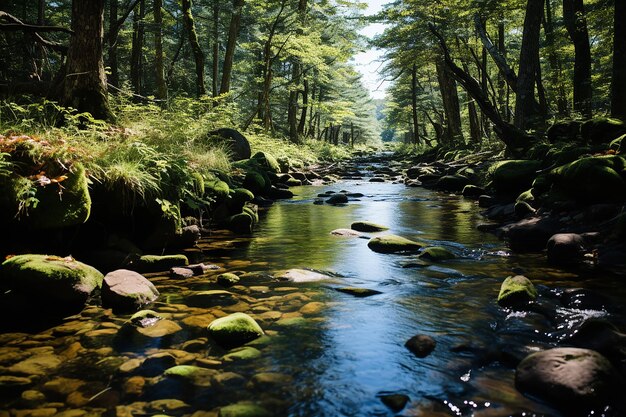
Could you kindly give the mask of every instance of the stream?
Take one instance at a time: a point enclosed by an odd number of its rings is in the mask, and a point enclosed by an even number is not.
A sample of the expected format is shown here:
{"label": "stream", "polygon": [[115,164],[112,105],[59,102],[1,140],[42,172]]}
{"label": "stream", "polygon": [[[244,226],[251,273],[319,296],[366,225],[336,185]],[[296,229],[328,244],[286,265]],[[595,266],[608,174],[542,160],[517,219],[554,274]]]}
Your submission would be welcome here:
{"label": "stream", "polygon": [[[119,316],[94,304],[60,324],[33,332],[0,333],[0,383],[0,416],[52,415],[63,411],[74,417],[86,415],[190,415],[201,410],[215,417],[220,406],[252,402],[279,416],[391,416],[397,414],[378,398],[390,393],[407,395],[410,399],[400,416],[563,416],[547,404],[524,396],[514,388],[515,364],[528,353],[555,346],[586,319],[607,317],[623,328],[626,316],[621,307],[626,291],[616,278],[588,270],[567,271],[550,267],[539,254],[513,254],[494,236],[475,229],[484,221],[474,200],[401,184],[367,182],[367,178],[327,185],[290,188],[297,196],[260,211],[260,221],[251,237],[218,232],[206,237],[186,253],[197,260],[222,267],[199,277],[175,280],[161,274],[147,274],[160,291],[159,302],[149,307],[174,325],[165,335],[140,335],[127,330],[129,315]],[[361,219],[389,226],[389,233],[453,250],[457,259],[407,268],[402,266],[416,260],[415,255],[377,254],[368,248],[367,239],[330,235],[331,230],[344,228]],[[255,317],[267,335],[249,344],[261,353],[246,359],[233,359],[208,339],[205,326],[214,319],[239,310]],[[545,304],[554,306],[555,316],[510,311],[497,306],[496,300],[502,279],[522,272],[534,282]],[[234,296],[234,302],[216,306],[199,306],[192,296],[199,291],[222,289],[211,279],[221,272],[237,272],[242,282],[228,289]],[[189,385],[163,376],[163,370],[173,365],[196,365],[215,371],[210,384]],[[568,308],[557,305],[558,295],[568,288],[583,288],[601,301],[596,308]],[[332,276],[328,281],[294,284],[273,279],[274,272],[293,268],[312,269]],[[417,334],[430,335],[438,344],[426,358],[415,357],[403,344]],[[331,190],[364,194],[342,206],[313,204],[317,194]],[[361,299],[335,290],[346,286],[373,289],[382,293]],[[34,357],[42,357],[38,366],[23,363]],[[6,377],[23,378],[9,385]]]}

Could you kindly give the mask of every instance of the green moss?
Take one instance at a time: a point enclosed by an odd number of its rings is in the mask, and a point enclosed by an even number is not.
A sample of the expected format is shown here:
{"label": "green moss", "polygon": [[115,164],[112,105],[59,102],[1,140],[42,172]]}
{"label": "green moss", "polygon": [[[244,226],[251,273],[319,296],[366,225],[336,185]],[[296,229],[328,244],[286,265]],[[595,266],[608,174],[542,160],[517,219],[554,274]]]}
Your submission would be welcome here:
{"label": "green moss", "polygon": [[497,301],[500,306],[512,306],[527,303],[534,300],[539,295],[531,281],[525,276],[518,275],[516,276],[508,276],[503,282],[501,286]]}
{"label": "green moss", "polygon": [[218,372],[217,371],[190,365],[179,365],[166,369],[163,376],[178,379],[193,385],[206,387],[211,385],[212,379]]}
{"label": "green moss", "polygon": [[269,417],[274,415],[264,408],[255,404],[249,403],[236,403],[221,408],[219,412],[219,417]]}
{"label": "green moss", "polygon": [[188,258],[184,255],[181,254],[177,255],[144,255],[130,265],[132,268],[140,272],[155,272],[166,271],[173,267],[185,265],[189,264]]}
{"label": "green moss", "polygon": [[241,212],[246,202],[252,201],[254,198],[254,194],[250,190],[243,188],[236,188],[230,191],[230,198],[228,201],[228,205],[231,212]]}
{"label": "green moss", "polygon": [[377,232],[382,231],[390,229],[386,226],[371,222],[367,221],[359,221],[351,223],[351,229],[362,232]]}
{"label": "green moss", "polygon": [[280,166],[274,157],[270,154],[266,152],[258,152],[253,155],[251,159],[255,160],[262,168],[270,172],[277,173],[281,171]]}
{"label": "green moss", "polygon": [[602,157],[592,157],[584,158],[556,168],[550,172],[556,186],[572,198],[585,202],[623,201],[626,191],[626,184],[621,174],[624,170],[626,160],[620,156],[606,156]]}
{"label": "green moss", "polygon": [[221,180],[215,176],[211,175],[206,179],[205,184],[205,192],[209,195],[221,201],[226,200],[229,196],[230,189],[227,183]]}
{"label": "green moss", "polygon": [[222,286],[225,287],[230,287],[237,284],[240,280],[239,276],[235,274],[231,273],[224,273],[217,276],[217,283]]}
{"label": "green moss", "polygon": [[368,247],[375,252],[384,253],[410,252],[414,252],[420,249],[423,245],[417,242],[395,235],[385,235],[370,239],[368,243]]}
{"label": "green moss", "polygon": [[488,172],[495,190],[501,193],[518,193],[529,188],[536,177],[541,165],[541,161],[531,160],[507,160],[494,163],[489,169]]}
{"label": "green moss", "polygon": [[210,335],[216,342],[225,347],[234,347],[242,345],[263,335],[263,331],[256,321],[244,313],[235,313],[225,317],[219,318],[209,324],[208,329]]}
{"label": "green moss", "polygon": [[266,174],[264,176],[260,171],[251,170],[246,173],[243,183],[243,187],[249,190],[256,196],[264,194],[269,188],[271,184],[269,179]]}
{"label": "green moss", "polygon": [[221,358],[226,361],[247,360],[254,359],[261,356],[261,352],[257,349],[252,347],[246,346],[247,347],[236,348],[232,350]]}
{"label": "green moss", "polygon": [[581,136],[587,141],[594,144],[607,143],[611,142],[614,139],[626,133],[626,125],[620,120],[608,118],[594,118],[583,123],[580,128]]}
{"label": "green moss", "polygon": [[426,248],[419,254],[418,258],[424,259],[435,262],[452,259],[456,258],[456,255],[447,249],[443,247],[439,246],[434,246]]}
{"label": "green moss", "polygon": [[226,227],[230,230],[236,233],[248,234],[252,233],[252,228],[255,223],[253,217],[249,213],[245,212],[239,214],[233,215],[226,219]]}

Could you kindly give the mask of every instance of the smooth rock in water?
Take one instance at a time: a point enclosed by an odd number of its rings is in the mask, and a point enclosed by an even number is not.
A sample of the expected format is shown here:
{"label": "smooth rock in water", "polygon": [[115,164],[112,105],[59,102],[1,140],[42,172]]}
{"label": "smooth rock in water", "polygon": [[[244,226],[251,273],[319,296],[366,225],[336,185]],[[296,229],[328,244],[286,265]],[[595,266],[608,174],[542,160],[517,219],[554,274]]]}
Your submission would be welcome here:
{"label": "smooth rock in water", "polygon": [[27,375],[30,376],[34,375],[39,376],[47,375],[60,366],[62,362],[59,356],[52,354],[38,354],[15,364],[9,367],[8,370],[10,373]]}
{"label": "smooth rock in water", "polygon": [[552,236],[547,243],[547,258],[550,263],[558,265],[564,265],[578,263],[583,259],[584,251],[584,240],[582,236],[574,233],[560,233]]}
{"label": "smooth rock in water", "polygon": [[506,160],[494,163],[489,169],[488,173],[492,180],[492,184],[498,193],[511,194],[519,195],[519,193],[530,188],[537,175],[537,171],[541,168],[541,161],[533,160]]}
{"label": "smooth rock in water", "polygon": [[168,336],[172,335],[183,329],[177,323],[170,320],[165,319],[157,322],[153,325],[148,327],[142,328],[136,328],[137,332],[146,337],[153,338],[159,338]]}
{"label": "smooth rock in water", "polygon": [[375,252],[384,253],[413,252],[418,251],[423,245],[417,242],[395,235],[389,235],[379,236],[371,239],[368,243],[368,247]]}
{"label": "smooth rock in water", "polygon": [[252,403],[244,402],[239,402],[241,403],[232,404],[221,408],[218,415],[220,417],[270,417],[274,415],[264,408],[258,405]]}
{"label": "smooth rock in water", "polygon": [[407,395],[394,393],[379,393],[377,396],[381,401],[395,413],[401,411],[406,405],[410,399]]}
{"label": "smooth rock in water", "polygon": [[333,205],[344,204],[348,203],[348,198],[345,194],[341,193],[336,193],[326,200],[326,203],[329,204]]}
{"label": "smooth rock in water", "polygon": [[435,187],[438,189],[447,191],[458,192],[462,191],[466,185],[470,184],[470,180],[466,177],[462,175],[447,175],[438,179]]}
{"label": "smooth rock in water", "polygon": [[487,195],[479,195],[478,198],[479,207],[484,208],[486,208],[496,204],[496,200],[494,197]]}
{"label": "smooth rock in water", "polygon": [[217,283],[220,285],[224,287],[230,287],[239,283],[240,279],[236,274],[232,273],[224,273],[217,276]]}
{"label": "smooth rock in water", "polygon": [[188,258],[184,255],[142,255],[139,259],[132,262],[129,266],[132,270],[145,273],[168,271],[173,267],[184,266],[189,264]]}
{"label": "smooth rock in water", "polygon": [[520,275],[506,277],[501,286],[497,301],[500,306],[507,307],[517,307],[525,305],[535,300],[538,295],[537,291],[531,281],[527,277]]}
{"label": "smooth rock in water", "polygon": [[29,378],[18,376],[6,375],[0,375],[0,395],[14,395],[18,394],[22,391],[35,383]]}
{"label": "smooth rock in water", "polygon": [[485,194],[485,190],[482,188],[471,184],[467,184],[462,190],[462,194],[464,197],[473,198],[479,198],[480,196]]}
{"label": "smooth rock in water", "polygon": [[219,344],[224,347],[237,347],[249,342],[263,335],[265,333],[254,319],[245,313],[235,313],[230,315],[217,319],[208,326],[208,330],[211,337]]}
{"label": "smooth rock in water", "polygon": [[82,307],[91,293],[102,285],[103,276],[99,271],[92,267],[77,261],[70,257],[62,258],[57,256],[37,255],[18,255],[8,259],[0,265],[0,288],[14,292],[28,300],[32,299],[47,306],[63,310]]}
{"label": "smooth rock in water", "polygon": [[622,391],[624,386],[612,364],[602,355],[592,350],[576,348],[554,348],[532,354],[526,357],[517,367],[515,378],[515,385],[522,392],[536,396],[548,401],[563,409],[580,412],[595,407],[603,407],[611,400],[615,393]]}
{"label": "smooth rock in water", "polygon": [[300,269],[291,269],[286,271],[278,273],[274,276],[278,279],[284,281],[288,281],[296,283],[313,282],[321,281],[326,280],[333,279],[333,277],[317,272],[308,270]]}
{"label": "smooth rock in water", "polygon": [[344,293],[352,295],[356,297],[367,297],[379,294],[382,294],[382,292],[375,290],[365,288],[353,287],[341,287],[339,288],[335,288],[335,290]]}
{"label": "smooth rock in water", "polygon": [[189,268],[181,267],[174,267],[170,269],[170,277],[174,278],[175,279],[185,279],[190,278],[194,276],[194,272]]}
{"label": "smooth rock in water", "polygon": [[362,232],[377,232],[382,231],[390,229],[383,225],[367,221],[359,221],[351,223],[351,229]]}
{"label": "smooth rock in water", "polygon": [[267,196],[275,200],[280,199],[289,199],[294,197],[294,196],[293,192],[287,189],[281,189],[273,186],[267,191]]}
{"label": "smooth rock in water", "polygon": [[363,235],[359,232],[355,230],[349,229],[336,229],[332,231],[331,230],[330,234],[335,236],[350,237],[363,237]]}
{"label": "smooth rock in water", "polygon": [[209,387],[212,383],[212,379],[220,372],[215,370],[189,365],[177,365],[166,370],[163,374],[166,377],[180,380],[189,384],[201,387]]}
{"label": "smooth rock in water", "polygon": [[434,262],[440,262],[438,261],[448,260],[456,258],[456,255],[449,250],[443,247],[439,246],[434,246],[432,247],[428,247],[422,250],[418,256],[419,258]]}
{"label": "smooth rock in water", "polygon": [[533,217],[505,226],[500,229],[503,233],[511,249],[515,251],[524,252],[542,251],[545,248],[548,241],[558,230],[560,226],[558,221],[549,217]]}
{"label": "smooth rock in water", "polygon": [[416,356],[420,358],[423,358],[427,356],[435,349],[436,345],[436,341],[432,337],[425,335],[417,335],[412,337],[405,343],[405,347],[410,351]]}
{"label": "smooth rock in water", "polygon": [[236,348],[230,351],[225,355],[221,358],[225,361],[230,361],[245,360],[254,359],[261,356],[261,352],[257,349],[249,346],[244,346],[246,347]]}
{"label": "smooth rock in water", "polygon": [[155,301],[159,297],[159,292],[152,283],[140,274],[129,270],[122,269],[108,273],[104,278],[101,295],[104,308],[112,307],[114,309],[123,311],[136,310]]}
{"label": "smooth rock in water", "polygon": [[154,311],[150,310],[141,310],[132,315],[130,319],[131,324],[137,327],[146,328],[155,325],[159,321],[163,319],[159,314]]}
{"label": "smooth rock in water", "polygon": [[225,306],[236,304],[238,301],[234,293],[223,290],[209,290],[195,293],[187,297],[186,302],[188,306],[205,308],[218,305]]}

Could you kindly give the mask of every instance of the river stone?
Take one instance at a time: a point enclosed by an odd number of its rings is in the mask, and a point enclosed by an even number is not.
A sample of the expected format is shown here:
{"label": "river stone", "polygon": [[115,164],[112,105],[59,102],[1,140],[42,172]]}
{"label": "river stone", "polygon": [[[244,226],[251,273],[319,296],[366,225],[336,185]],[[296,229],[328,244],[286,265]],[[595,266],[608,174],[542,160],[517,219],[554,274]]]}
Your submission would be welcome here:
{"label": "river stone", "polygon": [[477,198],[480,196],[485,194],[485,190],[482,188],[471,184],[467,184],[462,190],[462,194],[464,197],[473,198]]}
{"label": "river stone", "polygon": [[367,221],[359,221],[351,223],[351,229],[362,232],[377,232],[382,231],[390,229],[386,226],[371,222]]}
{"label": "river stone", "polygon": [[381,401],[395,413],[400,412],[406,405],[410,399],[407,395],[394,393],[379,393],[377,396]]}
{"label": "river stone", "polygon": [[129,267],[134,270],[145,273],[152,272],[158,272],[167,271],[174,267],[183,266],[189,264],[188,258],[184,255],[180,254],[181,255],[142,255],[139,259],[132,262]]}
{"label": "river stone", "polygon": [[527,252],[540,251],[544,250],[548,241],[558,230],[560,226],[558,221],[549,217],[532,217],[503,227],[500,229],[504,234],[507,241],[512,250],[522,252]]}
{"label": "river stone", "polygon": [[588,349],[572,348],[554,348],[532,354],[526,357],[517,367],[515,378],[515,386],[524,393],[534,395],[553,403],[561,408],[580,411],[580,407],[587,409],[596,406],[604,406],[610,401],[612,396],[623,386],[614,368],[606,358],[597,352]]}
{"label": "river stone", "polygon": [[99,271],[92,267],[75,260],[70,256],[63,258],[56,256],[34,255],[20,255],[9,258],[0,265],[0,288],[11,290],[28,299],[34,299],[50,307],[58,309],[71,309],[82,308],[88,297],[94,289],[101,287],[103,276]]}
{"label": "river stone", "polygon": [[462,191],[464,187],[470,183],[470,180],[466,177],[462,175],[447,175],[438,179],[435,186],[437,189],[454,192],[458,192]]}
{"label": "river stone", "polygon": [[223,306],[232,305],[238,302],[236,295],[228,291],[222,290],[209,290],[195,293],[187,297],[186,302],[188,306],[205,308],[218,305]]}
{"label": "river stone", "polygon": [[346,229],[340,228],[342,229],[336,229],[331,231],[330,234],[335,236],[348,237],[364,237],[362,236],[364,235],[357,231],[350,229]]}
{"label": "river stone", "polygon": [[109,273],[104,277],[101,294],[103,306],[106,308],[111,307],[116,310],[125,311],[136,310],[155,301],[159,297],[159,292],[153,284],[139,273],[125,269],[121,269]]}
{"label": "river stone", "polygon": [[275,173],[279,173],[281,171],[280,166],[276,160],[275,157],[266,152],[260,151],[253,155],[250,159],[257,163],[260,167],[266,171]]}
{"label": "river stone", "polygon": [[170,269],[170,277],[174,279],[187,279],[192,277],[195,275],[193,270],[189,268],[185,267],[174,267]]}
{"label": "river stone", "polygon": [[353,287],[341,287],[339,288],[335,288],[335,290],[344,293],[352,295],[356,297],[367,297],[379,294],[382,294],[382,292],[375,290],[365,288]]}
{"label": "river stone", "polygon": [[583,259],[584,251],[584,240],[582,236],[574,233],[560,233],[552,236],[547,243],[547,258],[550,263],[560,265],[564,265],[578,263]]}
{"label": "river stone", "polygon": [[158,321],[164,319],[159,314],[154,311],[150,310],[141,310],[132,315],[129,320],[134,326],[143,328],[148,327],[155,325]]}
{"label": "river stone", "polygon": [[34,384],[34,382],[29,378],[20,376],[6,375],[0,375],[0,395],[15,395]]}
{"label": "river stone", "polygon": [[288,281],[296,283],[314,282],[332,279],[332,277],[318,272],[301,269],[292,269],[276,274],[275,277],[280,280],[284,281]]}
{"label": "river stone", "polygon": [[412,252],[418,251],[423,246],[419,243],[396,235],[389,235],[379,236],[371,239],[368,243],[368,247],[375,252],[382,253]]}
{"label": "river stone", "polygon": [[150,377],[156,376],[160,374],[165,370],[175,366],[176,364],[176,358],[172,354],[165,352],[161,352],[151,355],[145,359],[139,368],[139,372],[137,372],[143,376]]}
{"label": "river stone", "polygon": [[257,349],[249,346],[238,348],[233,349],[221,358],[225,361],[247,360],[256,358],[260,356],[261,352]]}
{"label": "river stone", "polygon": [[251,155],[250,145],[247,139],[237,130],[229,128],[221,128],[215,131],[209,132],[208,136],[218,137],[226,144],[234,161],[248,159]]}
{"label": "river stone", "polygon": [[511,307],[522,306],[536,299],[538,295],[537,291],[531,281],[527,277],[520,275],[506,277],[501,286],[497,301],[500,306],[507,307]]}
{"label": "river stone", "polygon": [[241,403],[232,404],[221,408],[219,412],[219,417],[270,417],[274,415],[264,408],[258,405],[252,403],[244,402],[239,402]]}
{"label": "river stone", "polygon": [[11,373],[26,375],[32,375],[41,376],[46,375],[60,366],[62,361],[59,356],[52,354],[39,354],[17,363],[9,367],[8,370]]}
{"label": "river stone", "polygon": [[505,160],[496,162],[489,168],[488,172],[494,187],[499,193],[514,194],[520,195],[519,193],[530,188],[541,166],[541,162],[534,160]]}
{"label": "river stone", "polygon": [[332,195],[326,201],[327,204],[335,205],[344,204],[348,203],[348,198],[345,194],[341,193],[337,193]]}
{"label": "river stone", "polygon": [[215,320],[208,326],[208,330],[211,337],[219,344],[224,347],[238,347],[263,335],[264,332],[255,320],[247,314],[238,312]]}
{"label": "river stone", "polygon": [[405,347],[410,351],[416,356],[420,358],[423,358],[427,356],[435,349],[436,345],[436,341],[432,337],[425,335],[417,335],[412,337],[405,343]]}
{"label": "river stone", "polygon": [[217,283],[220,285],[224,287],[230,287],[239,283],[240,279],[236,274],[232,273],[224,273],[217,276]]}
{"label": "river stone", "polygon": [[177,365],[166,370],[163,374],[166,377],[180,380],[196,386],[207,387],[211,386],[212,380],[219,372],[219,371],[191,365]]}
{"label": "river stone", "polygon": [[439,246],[432,246],[434,247],[429,247],[422,250],[418,256],[421,259],[425,259],[429,261],[436,262],[452,259],[456,258],[456,255],[447,249],[443,247]]}
{"label": "river stone", "polygon": [[153,325],[145,328],[136,328],[137,332],[147,337],[152,338],[159,338],[171,335],[183,329],[178,325],[178,324],[170,320],[165,319],[159,321]]}

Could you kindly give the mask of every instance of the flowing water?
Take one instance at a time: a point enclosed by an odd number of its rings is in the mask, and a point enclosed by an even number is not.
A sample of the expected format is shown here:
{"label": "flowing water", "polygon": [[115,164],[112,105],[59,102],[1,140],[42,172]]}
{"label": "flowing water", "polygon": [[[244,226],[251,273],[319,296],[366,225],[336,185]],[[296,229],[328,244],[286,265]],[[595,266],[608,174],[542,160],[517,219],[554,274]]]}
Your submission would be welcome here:
{"label": "flowing water", "polygon": [[[61,324],[32,333],[0,333],[0,410],[52,410],[47,415],[75,409],[73,416],[102,415],[113,409],[116,415],[188,415],[203,409],[211,416],[228,404],[252,402],[279,416],[387,416],[396,415],[378,397],[387,393],[405,394],[411,399],[400,415],[431,416],[562,415],[541,401],[524,397],[514,387],[515,363],[529,352],[556,345],[563,336],[589,317],[606,317],[623,326],[625,313],[617,308],[626,295],[612,277],[583,272],[570,272],[549,268],[540,255],[513,255],[492,235],[475,230],[478,223],[483,222],[475,202],[453,195],[388,183],[373,183],[365,181],[345,181],[329,186],[293,187],[296,197],[265,209],[252,237],[217,234],[204,239],[189,255],[223,267],[218,271],[179,281],[155,273],[150,277],[162,293],[158,303],[150,307],[174,325],[171,334],[142,336],[127,324],[128,318],[93,305]],[[432,245],[441,245],[453,250],[458,259],[408,268],[402,266],[415,260],[415,255],[378,254],[369,249],[365,238],[332,236],[329,231],[347,227],[357,220],[368,220],[389,226],[389,232]],[[230,360],[207,336],[206,325],[216,318],[239,310],[255,317],[268,335],[250,344],[261,352],[251,359]],[[495,301],[503,278],[522,271],[538,285],[541,298],[554,307],[554,318],[535,313],[516,313],[498,307]],[[236,302],[218,306],[205,306],[190,302],[198,291],[218,289],[214,276],[227,270],[242,275],[241,284],[230,288]],[[564,288],[587,288],[604,301],[598,309],[569,309],[558,306],[557,296]],[[164,369],[176,364],[195,365],[214,370],[211,383],[194,385],[163,376]],[[313,269],[332,275],[331,280],[305,284],[276,281],[272,276],[278,271],[293,268]],[[407,339],[418,334],[430,335],[438,344],[427,358],[417,358],[403,346]],[[312,204],[318,192],[345,190],[365,195],[342,206]],[[368,288],[382,293],[361,299],[335,290],[344,286]],[[44,356],[39,367],[25,361]],[[8,383],[6,377],[23,378],[20,382]]]}

